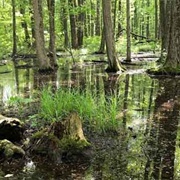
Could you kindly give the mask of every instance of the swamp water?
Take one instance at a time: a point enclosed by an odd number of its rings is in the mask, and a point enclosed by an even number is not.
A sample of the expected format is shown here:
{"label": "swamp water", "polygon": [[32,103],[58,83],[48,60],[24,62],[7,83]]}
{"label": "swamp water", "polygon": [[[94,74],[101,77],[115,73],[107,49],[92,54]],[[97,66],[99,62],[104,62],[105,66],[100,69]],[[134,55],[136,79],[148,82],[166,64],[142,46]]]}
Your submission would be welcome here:
{"label": "swamp water", "polygon": [[12,72],[0,75],[0,97],[1,105],[7,102],[10,97],[17,95],[26,98],[31,97],[35,90],[40,87],[47,85],[51,85],[57,89],[63,87],[76,88],[80,88],[84,90],[91,91],[108,97],[115,94],[120,102],[118,120],[122,122],[119,134],[114,136],[110,133],[105,135],[97,135],[93,133],[89,136],[85,134],[88,140],[94,143],[95,153],[90,161],[78,163],[66,162],[58,166],[50,164],[47,162],[36,163],[29,159],[29,161],[20,163],[15,166],[8,164],[3,164],[0,168],[0,179],[12,179],[53,180],[133,180],[143,180],[160,179],[165,180],[176,179],[180,179],[180,146],[179,142],[180,136],[179,126],[180,94],[180,78],[150,78],[144,71],[145,66],[126,67],[130,70],[120,75],[110,74],[105,73],[104,70],[106,65],[102,63],[88,63],[80,64],[73,66],[68,64],[61,66],[55,74],[50,76],[39,76],[31,69],[13,68],[10,64],[8,69],[12,69]]}

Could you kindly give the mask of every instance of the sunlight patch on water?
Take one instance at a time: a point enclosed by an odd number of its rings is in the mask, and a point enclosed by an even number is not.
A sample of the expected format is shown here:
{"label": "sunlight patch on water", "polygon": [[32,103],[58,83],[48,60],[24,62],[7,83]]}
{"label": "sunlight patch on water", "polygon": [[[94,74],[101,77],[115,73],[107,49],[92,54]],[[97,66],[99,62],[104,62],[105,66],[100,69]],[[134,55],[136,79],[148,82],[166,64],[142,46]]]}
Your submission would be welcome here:
{"label": "sunlight patch on water", "polygon": [[138,69],[134,70],[129,70],[125,73],[130,75],[135,74],[140,74],[145,73],[145,69]]}

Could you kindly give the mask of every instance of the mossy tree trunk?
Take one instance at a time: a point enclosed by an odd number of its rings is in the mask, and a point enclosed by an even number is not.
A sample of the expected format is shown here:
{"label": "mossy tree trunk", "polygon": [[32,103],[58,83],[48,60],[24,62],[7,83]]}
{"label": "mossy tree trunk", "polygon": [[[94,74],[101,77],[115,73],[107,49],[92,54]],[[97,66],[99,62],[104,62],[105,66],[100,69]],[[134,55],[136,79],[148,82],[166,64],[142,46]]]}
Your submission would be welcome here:
{"label": "mossy tree trunk", "polygon": [[171,9],[170,22],[169,39],[168,52],[165,64],[164,63],[164,68],[175,73],[174,71],[176,71],[180,72],[180,9],[180,0],[173,0],[175,1],[171,1]]}
{"label": "mossy tree trunk", "polygon": [[103,14],[103,19],[105,31],[106,47],[107,54],[109,63],[107,70],[107,71],[114,72],[121,71],[124,69],[121,66],[120,62],[118,60],[115,48],[115,43],[113,29],[111,13],[111,0],[102,0]]}

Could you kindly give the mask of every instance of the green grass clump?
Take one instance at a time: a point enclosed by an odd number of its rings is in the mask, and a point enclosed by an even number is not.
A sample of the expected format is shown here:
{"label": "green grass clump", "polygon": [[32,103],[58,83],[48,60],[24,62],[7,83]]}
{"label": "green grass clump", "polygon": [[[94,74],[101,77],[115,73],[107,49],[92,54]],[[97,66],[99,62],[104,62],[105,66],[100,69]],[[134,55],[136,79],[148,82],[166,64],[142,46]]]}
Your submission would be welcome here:
{"label": "green grass clump", "polygon": [[41,96],[40,105],[39,115],[43,120],[45,124],[60,120],[67,116],[71,113],[74,112],[78,113],[79,115],[88,126],[97,130],[105,131],[114,129],[115,130],[118,126],[118,121],[116,118],[116,116],[118,112],[118,102],[116,97],[108,98],[104,98],[106,97],[102,95],[100,96],[95,95],[90,92],[82,92],[77,90],[61,89],[60,89],[54,93],[50,90],[48,89],[44,89]]}

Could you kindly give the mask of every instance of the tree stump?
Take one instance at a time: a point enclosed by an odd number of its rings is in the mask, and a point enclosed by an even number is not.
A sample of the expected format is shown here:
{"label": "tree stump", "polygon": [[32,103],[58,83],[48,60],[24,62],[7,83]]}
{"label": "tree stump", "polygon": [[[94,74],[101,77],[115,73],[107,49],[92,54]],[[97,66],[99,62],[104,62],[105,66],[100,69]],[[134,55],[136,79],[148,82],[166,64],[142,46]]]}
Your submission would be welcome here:
{"label": "tree stump", "polygon": [[38,154],[42,154],[46,156],[52,160],[57,163],[60,163],[64,154],[68,155],[70,158],[70,155],[78,154],[78,155],[82,154],[85,149],[90,146],[90,144],[86,139],[83,132],[81,120],[77,113],[72,113],[64,119],[57,122],[52,123],[50,127],[36,133],[32,136],[31,141],[30,147],[31,151]]}

